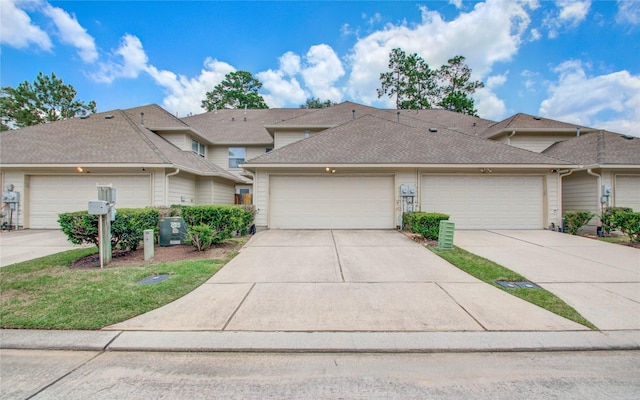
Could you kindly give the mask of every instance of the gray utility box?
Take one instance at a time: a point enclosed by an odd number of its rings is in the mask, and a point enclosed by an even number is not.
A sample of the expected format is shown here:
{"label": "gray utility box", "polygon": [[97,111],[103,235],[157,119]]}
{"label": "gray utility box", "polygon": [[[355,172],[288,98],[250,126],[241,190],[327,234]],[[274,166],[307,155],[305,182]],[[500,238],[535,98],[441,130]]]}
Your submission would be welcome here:
{"label": "gray utility box", "polygon": [[162,248],[167,246],[183,244],[187,233],[187,227],[182,217],[168,217],[159,219],[159,244]]}
{"label": "gray utility box", "polygon": [[99,201],[89,201],[88,204],[88,214],[93,215],[105,215],[107,214],[109,210],[108,203],[105,201],[97,200]]}

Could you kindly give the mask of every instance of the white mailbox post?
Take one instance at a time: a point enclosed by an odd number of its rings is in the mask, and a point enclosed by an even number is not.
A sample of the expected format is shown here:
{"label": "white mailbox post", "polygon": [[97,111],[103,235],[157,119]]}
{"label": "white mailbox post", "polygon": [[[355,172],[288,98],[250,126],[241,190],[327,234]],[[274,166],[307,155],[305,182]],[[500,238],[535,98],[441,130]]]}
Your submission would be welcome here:
{"label": "white mailbox post", "polygon": [[98,226],[99,247],[100,255],[100,267],[102,268],[106,265],[111,262],[112,258],[111,237],[111,223],[115,218],[115,207],[116,189],[110,186],[98,186],[98,196],[99,200],[95,201],[89,201],[88,206],[88,213],[92,215],[99,215]]}

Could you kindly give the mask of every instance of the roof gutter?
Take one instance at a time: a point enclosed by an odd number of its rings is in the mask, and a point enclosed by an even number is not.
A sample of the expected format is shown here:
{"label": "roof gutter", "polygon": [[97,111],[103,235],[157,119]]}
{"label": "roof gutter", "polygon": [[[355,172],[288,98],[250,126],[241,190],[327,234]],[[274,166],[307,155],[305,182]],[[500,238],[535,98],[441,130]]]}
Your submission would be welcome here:
{"label": "roof gutter", "polygon": [[180,173],[180,169],[176,168],[174,172],[166,174],[165,177],[164,203],[167,208],[169,206],[168,201],[169,178],[176,175]]}

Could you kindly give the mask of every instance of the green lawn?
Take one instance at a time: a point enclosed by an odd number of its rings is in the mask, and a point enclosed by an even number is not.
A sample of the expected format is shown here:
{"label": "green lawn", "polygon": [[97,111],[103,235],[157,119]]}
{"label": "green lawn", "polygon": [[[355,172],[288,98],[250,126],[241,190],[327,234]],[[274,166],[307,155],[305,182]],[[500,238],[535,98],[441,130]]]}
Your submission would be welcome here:
{"label": "green lawn", "polygon": [[[97,248],[77,249],[1,268],[0,273],[0,328],[56,329],[99,329],[157,308],[187,294],[206,281],[234,256],[247,239],[237,239],[234,253],[225,259],[215,260],[208,259],[190,260],[145,266],[90,270],[69,268],[73,261],[81,257],[97,252]],[[171,277],[159,283],[142,285],[136,283],[145,277],[169,273]]]}
{"label": "green lawn", "polygon": [[545,309],[563,317],[593,329],[598,328],[579,314],[578,312],[552,293],[544,289],[526,289],[522,288],[514,289],[507,289],[494,282],[498,280],[505,281],[529,281],[529,279],[487,259],[483,258],[457,247],[452,250],[439,250],[433,247],[427,247],[433,252],[457,267],[473,276],[506,292]]}

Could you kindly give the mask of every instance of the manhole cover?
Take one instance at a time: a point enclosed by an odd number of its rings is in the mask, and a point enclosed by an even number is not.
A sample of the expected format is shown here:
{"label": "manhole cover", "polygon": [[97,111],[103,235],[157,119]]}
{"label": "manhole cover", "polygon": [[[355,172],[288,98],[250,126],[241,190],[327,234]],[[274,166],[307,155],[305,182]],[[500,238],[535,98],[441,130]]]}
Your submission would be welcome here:
{"label": "manhole cover", "polygon": [[137,284],[153,284],[161,282],[165,280],[171,276],[172,275],[166,274],[160,274],[162,275],[157,275],[148,277],[142,280],[137,282]]}
{"label": "manhole cover", "polygon": [[524,281],[512,282],[499,280],[494,282],[503,287],[510,289],[524,288],[525,289],[539,289],[541,288],[537,285],[533,283],[528,281]]}
{"label": "manhole cover", "polygon": [[503,287],[510,289],[514,289],[518,288],[518,286],[511,282],[505,281],[495,281],[497,284]]}
{"label": "manhole cover", "polygon": [[519,282],[514,282],[514,284],[521,288],[532,289],[539,289],[541,288],[537,285],[531,282],[526,281],[523,281]]}

